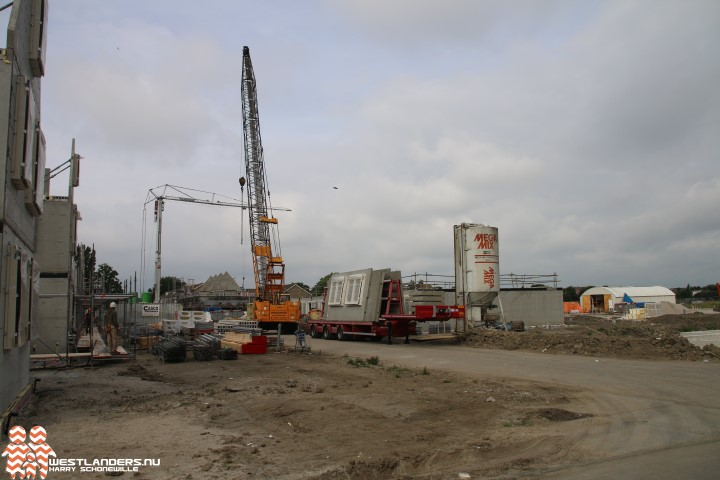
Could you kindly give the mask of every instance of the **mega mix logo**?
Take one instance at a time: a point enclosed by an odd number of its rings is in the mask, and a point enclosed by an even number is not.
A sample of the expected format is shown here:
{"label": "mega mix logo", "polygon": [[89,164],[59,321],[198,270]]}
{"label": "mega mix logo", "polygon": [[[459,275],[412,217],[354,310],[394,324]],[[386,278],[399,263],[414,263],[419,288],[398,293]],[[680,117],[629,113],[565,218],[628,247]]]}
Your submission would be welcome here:
{"label": "mega mix logo", "polygon": [[493,250],[497,241],[497,235],[493,234],[483,233],[477,233],[474,239],[477,244],[477,250]]}
{"label": "mega mix logo", "polygon": [[3,451],[2,456],[7,457],[5,470],[13,480],[47,478],[49,472],[138,472],[140,467],[147,466],[160,466],[160,459],[107,458],[96,459],[74,458],[59,458],[54,450],[47,442],[47,431],[41,426],[35,426],[30,429],[29,436],[23,426],[14,426],[9,430],[8,437],[10,442]]}

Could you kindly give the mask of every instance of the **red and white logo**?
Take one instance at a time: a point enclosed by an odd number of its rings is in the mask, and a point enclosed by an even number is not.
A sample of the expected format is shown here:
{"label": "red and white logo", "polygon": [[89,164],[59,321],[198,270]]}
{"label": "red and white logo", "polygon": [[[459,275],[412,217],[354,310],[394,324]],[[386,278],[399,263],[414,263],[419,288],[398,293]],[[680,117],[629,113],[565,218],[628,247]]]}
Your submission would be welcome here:
{"label": "red and white logo", "polygon": [[24,428],[20,426],[14,426],[10,430],[8,435],[11,443],[7,445],[2,454],[3,457],[7,456],[6,467],[6,472],[10,474],[10,479],[34,479],[38,478],[45,479],[48,473],[49,457],[58,457],[54,451],[47,442],[47,431],[41,426],[35,426],[30,429],[30,442],[26,444],[27,434]]}

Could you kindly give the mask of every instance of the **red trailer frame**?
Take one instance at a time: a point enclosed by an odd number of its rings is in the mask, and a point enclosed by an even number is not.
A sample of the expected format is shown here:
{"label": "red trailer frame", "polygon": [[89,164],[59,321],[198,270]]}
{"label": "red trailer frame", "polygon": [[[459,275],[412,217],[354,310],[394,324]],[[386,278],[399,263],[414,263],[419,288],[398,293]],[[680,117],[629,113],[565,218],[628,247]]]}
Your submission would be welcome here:
{"label": "red trailer frame", "polygon": [[323,305],[321,319],[308,319],[308,332],[312,338],[336,339],[340,341],[350,340],[357,336],[364,336],[376,340],[387,337],[390,344],[393,337],[405,337],[407,344],[410,335],[416,335],[418,322],[437,321],[447,321],[454,318],[464,318],[464,306],[426,305],[415,305],[415,314],[405,314],[403,310],[402,297],[402,289],[400,280],[388,280],[383,292],[384,306],[381,310],[378,320],[370,322],[331,320],[325,320],[325,305],[327,298],[327,288],[324,292]]}

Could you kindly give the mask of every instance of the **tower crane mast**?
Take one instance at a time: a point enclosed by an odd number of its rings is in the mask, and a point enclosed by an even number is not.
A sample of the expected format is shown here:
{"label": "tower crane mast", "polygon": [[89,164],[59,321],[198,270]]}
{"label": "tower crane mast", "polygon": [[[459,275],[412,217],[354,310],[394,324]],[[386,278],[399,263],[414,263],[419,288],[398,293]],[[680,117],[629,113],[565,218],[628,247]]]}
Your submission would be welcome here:
{"label": "tower crane mast", "polygon": [[247,184],[247,193],[251,244],[257,301],[254,305],[254,317],[262,324],[269,325],[294,324],[299,318],[299,304],[280,297],[285,287],[285,265],[281,253],[277,218],[273,217],[267,181],[260,130],[258,103],[255,77],[248,47],[246,45],[243,49],[243,60],[241,90],[243,113],[244,148],[245,170],[247,176],[240,179],[241,188]]}

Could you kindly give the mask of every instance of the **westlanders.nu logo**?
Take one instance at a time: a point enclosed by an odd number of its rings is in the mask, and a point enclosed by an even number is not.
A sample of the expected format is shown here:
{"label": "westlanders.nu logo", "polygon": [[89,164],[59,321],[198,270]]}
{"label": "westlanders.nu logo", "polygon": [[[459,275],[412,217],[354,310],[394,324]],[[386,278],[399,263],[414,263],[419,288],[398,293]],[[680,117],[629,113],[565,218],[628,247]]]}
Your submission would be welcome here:
{"label": "westlanders.nu logo", "polygon": [[25,444],[27,437],[24,427],[16,426],[11,428],[8,435],[10,442],[4,450],[2,456],[7,456],[6,471],[12,479],[45,479],[49,472],[139,472],[139,468],[145,466],[160,466],[160,459],[105,458],[97,459],[73,458],[57,458],[57,455],[47,442],[47,432],[42,426],[35,426],[30,431],[30,442]]}
{"label": "westlanders.nu logo", "polygon": [[6,467],[6,472],[10,474],[10,479],[35,479],[39,475],[43,480],[47,477],[49,466],[49,456],[58,456],[46,442],[47,436],[46,430],[40,426],[34,426],[30,431],[30,442],[26,444],[27,433],[22,426],[13,426],[9,432],[10,442],[3,451],[2,456],[7,456]]}

